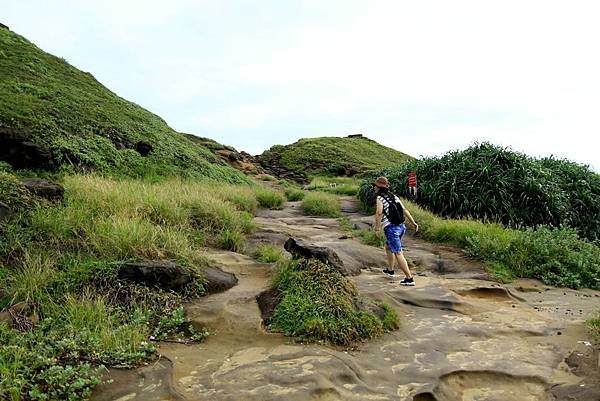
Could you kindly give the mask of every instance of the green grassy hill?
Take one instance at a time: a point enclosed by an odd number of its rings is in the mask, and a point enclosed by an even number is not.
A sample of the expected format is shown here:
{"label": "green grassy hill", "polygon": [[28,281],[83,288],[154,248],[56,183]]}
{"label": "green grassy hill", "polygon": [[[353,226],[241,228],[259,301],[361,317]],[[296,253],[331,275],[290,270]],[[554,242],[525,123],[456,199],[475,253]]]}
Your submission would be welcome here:
{"label": "green grassy hill", "polygon": [[17,168],[39,168],[52,170],[71,165],[75,170],[96,171],[134,176],[151,175],[180,175],[211,178],[233,182],[241,182],[247,180],[242,174],[231,168],[205,146],[200,143],[192,141],[169,127],[162,119],[139,106],[120,97],[102,85],[89,73],[81,71],[61,59],[43,51],[23,37],[6,29],[0,28],[0,159],[8,162]]}
{"label": "green grassy hill", "polygon": [[278,145],[272,147],[259,156],[263,166],[278,166],[284,169],[296,171],[303,171],[309,174],[322,174],[343,176],[361,173],[371,170],[400,164],[413,158],[405,153],[389,148],[363,136],[355,135],[347,137],[326,137],[301,139],[295,143],[286,146]]}

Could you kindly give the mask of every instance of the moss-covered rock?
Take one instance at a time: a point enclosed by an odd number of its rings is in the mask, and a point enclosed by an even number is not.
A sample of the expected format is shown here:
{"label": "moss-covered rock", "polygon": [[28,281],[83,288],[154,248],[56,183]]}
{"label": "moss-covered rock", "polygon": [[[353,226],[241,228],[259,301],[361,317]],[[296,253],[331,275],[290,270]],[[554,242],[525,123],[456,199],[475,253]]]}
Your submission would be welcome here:
{"label": "moss-covered rock", "polygon": [[331,266],[316,259],[289,261],[281,263],[273,281],[273,289],[265,299],[259,300],[264,321],[270,329],[304,341],[313,341],[344,345],[360,342],[380,335],[398,327],[398,317],[393,309],[384,305],[379,305],[368,299],[361,296],[353,282]]}

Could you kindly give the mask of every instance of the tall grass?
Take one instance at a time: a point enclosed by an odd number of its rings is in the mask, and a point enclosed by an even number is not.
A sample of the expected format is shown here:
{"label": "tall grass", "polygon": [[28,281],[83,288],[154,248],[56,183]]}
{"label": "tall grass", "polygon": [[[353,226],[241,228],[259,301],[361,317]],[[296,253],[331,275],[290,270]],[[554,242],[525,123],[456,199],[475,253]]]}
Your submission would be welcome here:
{"label": "tall grass", "polygon": [[356,177],[338,177],[318,176],[314,176],[306,189],[309,190],[314,190],[344,195],[354,196],[357,195],[362,180]]}
{"label": "tall grass", "polygon": [[[201,267],[207,263],[202,255],[204,246],[215,246],[236,251],[243,249],[245,236],[253,230],[252,214],[260,204],[258,198],[263,190],[254,186],[238,186],[181,179],[162,179],[154,182],[131,179],[119,179],[90,175],[67,175],[63,178],[66,191],[63,204],[43,207],[36,205],[20,219],[0,223],[0,308],[22,302],[31,305],[41,319],[35,329],[25,335],[0,324],[0,399],[20,400],[39,399],[86,399],[102,373],[95,368],[98,364],[134,366],[154,354],[155,348],[147,341],[150,334],[159,338],[184,335],[196,340],[203,338],[205,333],[196,333],[186,324],[181,304],[184,297],[202,295]],[[118,280],[118,268],[124,261],[141,259],[170,259],[189,269],[195,280],[178,295]]]}
{"label": "tall grass", "polygon": [[404,202],[420,227],[421,236],[429,241],[448,243],[463,248],[469,256],[483,260],[499,278],[509,280],[515,277],[538,278],[548,284],[575,288],[586,287],[600,290],[600,248],[590,242],[580,239],[575,231],[566,227],[558,228],[541,227],[537,229],[529,228],[524,230],[508,229],[499,224],[485,223],[475,220],[442,219],[410,202]]}
{"label": "tall grass", "polygon": [[311,192],[304,197],[302,205],[304,212],[309,215],[332,217],[339,217],[341,214],[341,206],[339,201],[335,196],[320,192]]}

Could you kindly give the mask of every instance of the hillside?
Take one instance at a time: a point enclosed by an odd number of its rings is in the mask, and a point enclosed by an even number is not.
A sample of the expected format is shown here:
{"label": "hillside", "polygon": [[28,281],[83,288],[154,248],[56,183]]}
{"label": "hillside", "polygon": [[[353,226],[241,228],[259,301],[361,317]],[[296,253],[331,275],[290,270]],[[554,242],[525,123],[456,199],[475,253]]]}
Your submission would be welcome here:
{"label": "hillside", "polygon": [[6,161],[15,168],[27,168],[53,170],[66,165],[72,165],[75,170],[88,171],[92,170],[133,176],[150,175],[183,175],[214,178],[231,182],[241,182],[247,180],[243,175],[231,168],[208,148],[174,131],[161,118],[139,106],[118,96],[100,83],[89,73],[81,71],[61,59],[43,51],[23,37],[4,28],[0,28],[0,160]]}
{"label": "hillside", "polygon": [[371,170],[400,164],[413,158],[406,154],[382,145],[361,135],[351,135],[347,137],[331,137],[305,138],[289,145],[275,145],[258,157],[265,168],[275,170],[303,172],[310,174],[320,174],[344,176],[351,176]]}

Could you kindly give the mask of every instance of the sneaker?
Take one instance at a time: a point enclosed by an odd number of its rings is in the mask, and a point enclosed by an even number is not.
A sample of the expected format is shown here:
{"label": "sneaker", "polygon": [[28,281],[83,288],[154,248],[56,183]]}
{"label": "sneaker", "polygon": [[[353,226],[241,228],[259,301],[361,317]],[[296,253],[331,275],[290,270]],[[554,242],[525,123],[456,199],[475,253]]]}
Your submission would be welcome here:
{"label": "sneaker", "polygon": [[387,269],[383,269],[383,273],[388,276],[393,277],[395,275],[395,271],[391,271],[386,268]]}
{"label": "sneaker", "polygon": [[415,283],[414,278],[410,277],[412,278],[404,278],[400,283],[400,285],[409,286],[415,286]]}

